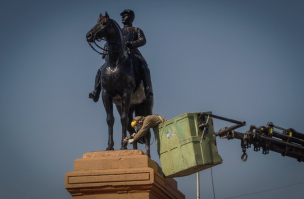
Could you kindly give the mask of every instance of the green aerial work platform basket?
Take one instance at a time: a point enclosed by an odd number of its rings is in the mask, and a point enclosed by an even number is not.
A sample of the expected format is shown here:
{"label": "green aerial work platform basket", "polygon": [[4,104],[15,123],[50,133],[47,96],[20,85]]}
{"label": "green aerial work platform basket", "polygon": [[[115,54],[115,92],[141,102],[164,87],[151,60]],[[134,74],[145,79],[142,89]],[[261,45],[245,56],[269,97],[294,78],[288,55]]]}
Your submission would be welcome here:
{"label": "green aerial work platform basket", "polygon": [[[222,163],[222,159],[218,153],[216,143],[216,138],[213,127],[213,119],[208,120],[206,116],[201,117],[201,113],[213,114],[210,112],[195,112],[193,113],[186,113],[165,122],[159,125],[153,129],[154,131],[158,152],[163,173],[167,177],[179,177],[186,176]],[[210,128],[204,133],[204,138],[200,144],[203,130],[200,130],[199,125],[204,124],[207,120]]]}

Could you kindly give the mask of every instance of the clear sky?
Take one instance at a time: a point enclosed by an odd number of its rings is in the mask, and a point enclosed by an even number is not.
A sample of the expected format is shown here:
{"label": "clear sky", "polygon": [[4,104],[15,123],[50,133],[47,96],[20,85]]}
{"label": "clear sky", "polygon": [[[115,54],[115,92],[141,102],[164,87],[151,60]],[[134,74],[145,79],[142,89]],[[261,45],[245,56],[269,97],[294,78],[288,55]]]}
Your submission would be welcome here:
{"label": "clear sky", "polygon": [[[133,26],[142,28],[148,43],[140,49],[150,67],[155,97],[154,113],[170,119],[186,112],[211,111],[215,114],[247,122],[248,125],[239,131],[245,132],[252,125],[265,125],[270,121],[279,126],[286,128],[293,128],[304,134],[303,118],[304,110],[304,78],[304,2],[300,0],[285,1],[277,0],[269,0],[243,1],[239,0],[207,1],[69,1],[26,1],[6,0],[0,2],[1,41],[0,66],[1,97],[0,110],[0,150],[1,157],[0,176],[0,199],[52,199],[56,198],[65,199],[72,198],[64,187],[64,174],[73,170],[73,161],[87,152],[105,150],[107,146],[107,132],[106,115],[102,102],[95,103],[87,96],[93,89],[96,71],[104,62],[99,55],[92,50],[86,42],[85,35],[96,24],[100,11],[104,15],[105,11],[122,26],[120,14],[124,9],[132,9],[136,16]],[[304,182],[304,164],[272,152],[268,156],[249,148],[247,163],[240,160],[242,153],[239,140],[218,140],[218,149],[224,163],[213,168],[214,183],[216,198],[221,199],[283,186]],[[304,183],[294,186],[248,196],[238,197],[246,199],[286,198],[301,199],[304,194]],[[180,190],[189,198],[196,198],[196,174],[176,179]],[[213,198],[210,169],[200,172],[201,189],[201,198]],[[120,149],[121,127],[118,114],[115,110],[116,122],[114,128],[115,149]],[[152,159],[159,163],[155,141],[151,148]],[[229,124],[214,119],[215,131]]]}

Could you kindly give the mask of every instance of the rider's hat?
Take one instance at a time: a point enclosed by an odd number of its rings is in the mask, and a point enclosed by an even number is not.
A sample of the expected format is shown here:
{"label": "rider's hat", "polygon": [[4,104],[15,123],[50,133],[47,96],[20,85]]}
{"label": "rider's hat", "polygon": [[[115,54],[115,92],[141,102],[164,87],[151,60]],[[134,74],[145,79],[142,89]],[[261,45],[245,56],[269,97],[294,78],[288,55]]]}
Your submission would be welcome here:
{"label": "rider's hat", "polygon": [[122,15],[127,14],[134,17],[132,18],[135,18],[135,15],[133,11],[129,9],[126,9],[119,15],[124,16]]}

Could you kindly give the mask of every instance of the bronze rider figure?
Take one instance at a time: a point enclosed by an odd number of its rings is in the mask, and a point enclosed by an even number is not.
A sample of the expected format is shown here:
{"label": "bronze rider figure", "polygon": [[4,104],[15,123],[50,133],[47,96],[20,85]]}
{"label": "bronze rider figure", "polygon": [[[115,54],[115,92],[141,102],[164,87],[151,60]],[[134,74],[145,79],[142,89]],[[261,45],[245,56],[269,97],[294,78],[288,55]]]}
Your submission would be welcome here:
{"label": "bronze rider figure", "polygon": [[[124,25],[122,31],[124,38],[132,59],[135,65],[137,64],[141,78],[143,81],[145,92],[146,97],[149,99],[153,95],[153,91],[150,73],[147,62],[146,61],[138,49],[140,47],[146,45],[146,39],[142,30],[138,28],[132,26],[135,16],[134,11],[127,9],[120,14],[122,17],[122,22]],[[97,72],[94,89],[89,95],[89,98],[93,99],[94,102],[97,102],[99,98],[102,87],[101,86],[101,82],[100,78],[102,69],[105,63]],[[104,53],[103,58],[106,59],[105,52]],[[106,50],[106,44],[105,47]]]}

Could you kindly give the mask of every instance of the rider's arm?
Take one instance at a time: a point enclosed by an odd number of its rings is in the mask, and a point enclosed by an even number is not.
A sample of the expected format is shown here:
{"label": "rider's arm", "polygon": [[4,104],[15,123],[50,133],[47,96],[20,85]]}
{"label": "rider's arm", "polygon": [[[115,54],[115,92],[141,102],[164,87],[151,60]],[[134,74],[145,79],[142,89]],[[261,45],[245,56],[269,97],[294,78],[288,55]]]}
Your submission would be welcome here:
{"label": "rider's arm", "polygon": [[136,28],[137,36],[138,34],[138,39],[135,41],[131,41],[132,47],[133,48],[137,48],[145,45],[146,43],[146,39],[144,34],[142,30],[138,28]]}

